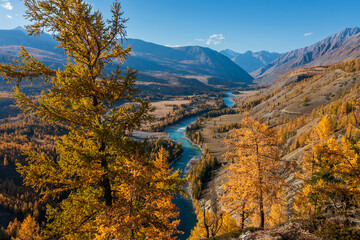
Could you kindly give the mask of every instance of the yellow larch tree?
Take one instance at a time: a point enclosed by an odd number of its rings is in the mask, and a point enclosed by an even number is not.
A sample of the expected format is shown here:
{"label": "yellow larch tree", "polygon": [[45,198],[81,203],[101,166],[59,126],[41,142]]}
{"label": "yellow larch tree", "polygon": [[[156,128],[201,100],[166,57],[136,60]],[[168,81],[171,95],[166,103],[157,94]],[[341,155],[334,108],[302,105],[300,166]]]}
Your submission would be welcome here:
{"label": "yellow larch tree", "polygon": [[34,218],[29,215],[28,215],[21,224],[17,238],[14,239],[17,240],[40,240],[40,228],[38,224],[35,220]]}
{"label": "yellow larch tree", "polygon": [[224,184],[225,193],[222,199],[226,209],[229,211],[239,211],[240,215],[238,217],[244,221],[247,214],[253,219],[259,218],[259,227],[265,227],[266,214],[276,204],[280,204],[283,196],[283,181],[280,175],[281,168],[279,142],[278,137],[274,129],[269,129],[267,125],[254,119],[245,113],[241,125],[241,129],[236,129],[229,133],[226,143],[228,148],[225,158],[229,161],[228,172],[228,182]]}
{"label": "yellow larch tree", "polygon": [[[356,126],[356,119],[349,118],[345,135],[341,139],[337,137],[333,136],[334,130],[330,123],[328,116],[324,116],[315,130],[320,135],[320,139],[308,148],[302,160],[303,162],[301,171],[297,176],[304,181],[303,187],[295,197],[294,211],[296,215],[302,218],[310,217],[330,209],[337,212],[342,211],[343,213],[353,206],[360,207],[360,190],[359,186],[360,180],[360,132]],[[354,108],[346,113],[356,116],[358,113],[358,109]]]}
{"label": "yellow larch tree", "polygon": [[207,207],[209,208],[208,210],[204,203],[200,203],[196,200],[194,204],[196,208],[197,223],[193,230],[192,229],[191,234],[188,240],[195,240],[206,239],[210,237],[214,237],[223,234],[228,233],[237,229],[238,229],[236,221],[230,214],[220,210],[217,201]]}
{"label": "yellow larch tree", "polygon": [[[42,196],[42,200],[50,200],[46,210],[47,217],[46,226],[40,231],[44,239],[145,239],[172,239],[179,221],[175,219],[177,210],[171,200],[174,194],[183,192],[184,181],[180,179],[179,171],[172,173],[165,162],[163,150],[155,161],[143,153],[142,144],[127,137],[125,133],[129,132],[152,120],[150,103],[136,96],[138,90],[135,86],[136,71],[130,68],[125,69],[121,65],[131,53],[131,46],[123,46],[123,41],[126,37],[125,19],[119,2],[115,0],[111,7],[110,18],[106,19],[86,0],[25,0],[26,16],[30,23],[26,28],[30,35],[37,36],[43,32],[51,33],[68,59],[62,68],[51,69],[21,46],[20,60],[15,60],[13,64],[0,64],[0,75],[9,82],[16,83],[14,97],[25,114],[32,114],[52,124],[61,123],[70,131],[57,142],[58,157],[49,156],[42,152],[28,151],[26,164],[16,166],[24,179],[24,184],[33,188]],[[23,93],[19,86],[25,80],[31,80],[42,79],[50,84],[37,99]]]}

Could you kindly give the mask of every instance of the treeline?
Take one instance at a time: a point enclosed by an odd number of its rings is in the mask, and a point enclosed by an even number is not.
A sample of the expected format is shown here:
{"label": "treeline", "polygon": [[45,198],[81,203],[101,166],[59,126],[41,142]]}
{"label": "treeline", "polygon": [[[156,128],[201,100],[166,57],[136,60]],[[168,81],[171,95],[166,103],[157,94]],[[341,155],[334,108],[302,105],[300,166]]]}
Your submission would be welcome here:
{"label": "treeline", "polygon": [[150,126],[147,130],[156,131],[162,131],[166,127],[174,124],[186,118],[198,115],[203,113],[217,111],[221,111],[220,109],[226,108],[226,104],[225,104],[221,93],[215,93],[211,94],[207,94],[200,96],[193,96],[188,104],[182,104],[179,106],[173,106],[173,111],[165,116],[159,118],[157,123]]}
{"label": "treeline", "polygon": [[260,96],[254,99],[255,100],[248,101],[246,98],[241,101],[238,105],[242,112],[243,111],[248,111],[258,105],[264,102],[272,97],[277,94],[280,90],[276,90],[270,94],[264,96]]}
{"label": "treeline", "polygon": [[199,199],[204,184],[212,178],[213,172],[215,170],[219,167],[219,164],[217,158],[210,155],[208,147],[205,147],[204,152],[203,150],[203,155],[199,163],[192,167],[192,168],[189,174],[189,183],[192,196],[195,199]]}
{"label": "treeline", "polygon": [[12,213],[19,218],[23,218],[29,214],[33,216],[38,220],[40,220],[40,212],[44,210],[43,208],[43,204],[39,203],[37,194],[29,188],[23,186],[19,186],[15,184],[13,180],[6,179],[4,180],[0,179],[0,208],[4,210]]}
{"label": "treeline", "polygon": [[223,125],[219,126],[216,126],[212,127],[212,133],[224,133],[229,131],[233,129],[236,129],[241,128],[241,123],[232,123]]}
{"label": "treeline", "polygon": [[207,119],[216,117],[224,115],[235,114],[239,113],[239,111],[235,108],[223,108],[225,109],[218,110],[214,110],[202,115],[202,119],[203,118]]}
{"label": "treeline", "polygon": [[204,142],[204,138],[201,133],[202,132],[189,132],[188,131],[187,136],[190,140],[192,142],[196,144],[200,145]]}
{"label": "treeline", "polygon": [[24,153],[24,151],[35,150],[44,152],[46,155],[54,157],[56,156],[56,149],[55,151],[56,140],[67,132],[66,126],[56,125],[52,125],[43,122],[39,119],[29,116],[27,117],[22,117],[12,121],[6,119],[4,123],[0,125],[0,165],[7,166],[13,166],[17,163],[23,163],[27,156]]}
{"label": "treeline", "polygon": [[160,138],[162,139],[155,139],[150,140],[145,144],[144,149],[150,156],[152,158],[156,158],[157,154],[160,150],[162,147],[166,152],[166,158],[169,163],[182,155],[183,149],[181,142],[176,143],[170,139],[164,139]]}
{"label": "treeline", "polygon": [[358,59],[347,61],[348,62],[344,62],[337,64],[332,65],[328,68],[329,69],[324,71],[326,71],[340,69],[344,70],[343,71],[352,73],[360,71],[360,58],[356,58]]}
{"label": "treeline", "polygon": [[45,215],[45,207],[47,203],[39,200],[40,198],[38,194],[30,188],[23,186],[16,185],[13,180],[6,179],[4,180],[0,179],[0,210],[6,212],[10,214],[15,218],[13,221],[9,221],[7,227],[1,226],[0,231],[0,239],[12,239],[18,235],[21,225],[21,221],[23,221],[27,216],[31,217],[35,224],[41,223],[41,225],[44,225]]}
{"label": "treeline", "polygon": [[287,153],[292,151],[300,147],[303,147],[309,144],[309,139],[315,137],[315,132],[312,128],[308,128],[304,131],[297,135],[297,129],[298,129],[313,121],[316,122],[320,120],[323,116],[327,116],[328,121],[332,128],[334,132],[343,131],[348,131],[349,123],[354,116],[357,110],[357,99],[356,95],[360,88],[357,84],[354,88],[349,91],[345,91],[340,95],[339,95],[337,100],[325,106],[322,106],[313,110],[310,116],[301,116],[295,119],[291,119],[285,118],[278,120],[278,123],[283,125],[279,129],[279,134],[281,141],[285,142],[292,137],[296,136],[284,150]]}
{"label": "treeline", "polygon": [[203,143],[204,139],[200,131],[196,131],[199,130],[201,128],[202,118],[203,117],[198,117],[198,119],[193,123],[189,126],[186,127],[185,133],[187,137],[188,137],[190,141],[196,144],[200,144],[199,145]]}

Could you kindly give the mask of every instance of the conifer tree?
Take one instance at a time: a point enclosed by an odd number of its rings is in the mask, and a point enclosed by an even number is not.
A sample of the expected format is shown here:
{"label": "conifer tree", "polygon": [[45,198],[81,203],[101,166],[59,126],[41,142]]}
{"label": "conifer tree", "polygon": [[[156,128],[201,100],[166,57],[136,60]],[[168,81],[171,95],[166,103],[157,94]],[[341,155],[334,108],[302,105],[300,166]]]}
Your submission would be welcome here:
{"label": "conifer tree", "polygon": [[[228,168],[229,173],[228,182],[224,185],[225,193],[222,199],[228,211],[238,211],[239,215],[243,222],[249,214],[254,219],[259,218],[259,227],[265,227],[265,214],[269,209],[284,200],[280,197],[283,196],[282,181],[280,174],[281,165],[280,164],[280,155],[278,139],[275,130],[269,128],[264,124],[257,121],[246,114],[243,119],[241,125],[241,129],[236,129],[232,131],[226,141],[229,151],[225,154],[225,158],[231,162]],[[254,215],[257,211],[258,215]]]}
{"label": "conifer tree", "polygon": [[112,18],[104,20],[101,13],[93,10],[91,5],[83,0],[23,0],[27,8],[26,16],[32,23],[26,27],[30,35],[37,36],[45,31],[52,33],[68,58],[63,68],[51,69],[28,52],[25,48],[21,47],[20,60],[8,65],[0,63],[0,73],[5,79],[18,85],[23,81],[41,78],[50,83],[50,87],[36,99],[26,95],[16,86],[14,95],[19,106],[28,114],[33,114],[51,123],[61,123],[67,126],[70,131],[56,144],[59,157],[55,159],[43,153],[32,151],[27,152],[27,164],[18,166],[18,170],[24,178],[24,183],[42,194],[44,200],[55,200],[58,204],[47,206],[47,224],[41,235],[46,239],[135,239],[144,238],[171,239],[178,224],[175,206],[170,202],[173,194],[181,192],[183,183],[178,172],[171,173],[163,157],[164,153],[160,152],[159,159],[153,160],[143,155],[141,146],[125,136],[125,132],[130,132],[152,119],[150,103],[135,97],[137,90],[134,86],[136,72],[130,68],[124,70],[117,64],[125,61],[131,51],[131,47],[123,47],[122,42],[126,35],[124,18],[119,4],[116,0],[111,7]]}
{"label": "conifer tree", "polygon": [[196,208],[197,220],[197,224],[191,232],[189,239],[190,240],[206,239],[210,237],[214,237],[226,233],[228,233],[237,229],[236,221],[231,215],[220,210],[217,202],[213,202],[210,206],[205,206],[205,203],[200,203],[196,200],[194,204]]}
{"label": "conifer tree", "polygon": [[39,240],[40,238],[40,233],[39,235],[40,229],[38,223],[35,221],[36,220],[29,215],[28,215],[21,224],[17,238],[14,239],[17,240]]}

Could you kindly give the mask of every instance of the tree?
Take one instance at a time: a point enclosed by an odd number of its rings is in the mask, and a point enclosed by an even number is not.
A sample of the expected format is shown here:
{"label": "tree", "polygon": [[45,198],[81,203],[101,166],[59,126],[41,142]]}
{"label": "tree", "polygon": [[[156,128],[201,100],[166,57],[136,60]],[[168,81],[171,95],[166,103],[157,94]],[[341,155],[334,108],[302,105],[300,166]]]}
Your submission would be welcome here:
{"label": "tree", "polygon": [[[343,137],[340,143],[334,138],[327,139],[317,144],[308,150],[308,152],[303,159],[302,173],[297,176],[304,181],[304,185],[295,198],[295,202],[294,209],[296,214],[302,218],[310,217],[330,209],[338,214],[342,214],[352,206],[358,207],[360,204],[360,193],[359,184],[360,180],[359,175],[360,171],[359,156],[360,152],[359,145],[359,139],[350,139]],[[317,131],[323,127],[319,124]]]}
{"label": "tree", "polygon": [[14,239],[19,240],[36,240],[40,239],[40,233],[39,235],[40,229],[38,223],[35,221],[36,220],[29,215],[28,215],[21,224],[17,238]]}
{"label": "tree", "polygon": [[325,139],[334,133],[334,129],[335,130],[333,125],[334,125],[331,121],[330,117],[328,116],[324,116],[319,122],[317,130],[317,133],[320,139]]}
{"label": "tree", "polygon": [[231,232],[237,228],[235,219],[232,218],[231,215],[220,210],[217,202],[211,202],[210,206],[206,206],[206,203],[199,203],[196,200],[194,204],[196,208],[197,220],[197,224],[191,232],[189,239],[190,240],[206,239],[212,237]]}
{"label": "tree", "polygon": [[6,154],[4,158],[3,166],[8,166],[9,164]]}
{"label": "tree", "polygon": [[253,214],[257,211],[259,218],[259,227],[265,227],[265,214],[273,205],[282,201],[283,192],[282,185],[282,179],[280,175],[280,155],[278,139],[277,135],[274,129],[270,129],[264,124],[245,114],[241,124],[241,129],[235,129],[230,133],[226,143],[229,150],[225,155],[226,159],[231,161],[228,168],[228,182],[224,185],[225,193],[222,200],[229,211],[238,211],[243,222],[250,213],[253,219],[257,216]]}
{"label": "tree", "polygon": [[142,154],[142,146],[126,137],[124,132],[130,132],[152,119],[150,103],[135,97],[137,90],[134,86],[136,72],[130,68],[123,70],[116,64],[125,61],[131,51],[131,47],[122,47],[122,41],[126,35],[123,14],[116,0],[111,7],[112,19],[104,20],[101,13],[93,10],[91,5],[83,0],[24,0],[27,10],[25,16],[33,23],[25,27],[31,35],[37,36],[44,31],[51,32],[68,58],[64,67],[56,70],[48,67],[22,47],[20,53],[21,61],[15,60],[13,64],[0,64],[0,73],[5,79],[18,85],[24,80],[42,78],[50,83],[50,87],[36,99],[26,95],[16,86],[14,95],[18,105],[22,108],[24,113],[31,113],[51,123],[62,123],[68,127],[69,133],[60,139],[57,144],[58,159],[36,151],[28,151],[27,165],[18,165],[18,170],[24,178],[24,183],[42,194],[44,200],[54,199],[58,204],[47,206],[47,228],[41,232],[44,237],[50,239],[111,239],[133,239],[149,237],[161,232],[161,239],[169,239],[176,230],[176,210],[170,200],[175,193],[182,192],[183,181],[179,178],[179,172],[170,173],[168,166],[163,163],[159,169],[158,162]]}

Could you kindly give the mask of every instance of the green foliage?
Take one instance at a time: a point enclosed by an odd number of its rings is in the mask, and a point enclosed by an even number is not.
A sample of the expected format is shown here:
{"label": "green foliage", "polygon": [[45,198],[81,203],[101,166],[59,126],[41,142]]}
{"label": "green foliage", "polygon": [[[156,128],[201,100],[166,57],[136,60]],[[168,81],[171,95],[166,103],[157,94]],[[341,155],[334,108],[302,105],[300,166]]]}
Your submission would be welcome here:
{"label": "green foliage", "polygon": [[201,192],[203,184],[207,181],[211,179],[214,170],[218,168],[219,164],[216,157],[211,156],[208,148],[205,148],[204,152],[203,150],[203,155],[199,163],[194,166],[191,170],[189,176],[189,180],[191,192],[194,199],[199,199],[200,197]]}
{"label": "green foliage", "polygon": [[176,143],[171,140],[172,139],[164,139],[160,138],[155,140],[150,140],[145,144],[144,149],[145,147],[145,152],[149,154],[151,158],[156,158],[157,155],[160,150],[160,149],[164,149],[166,152],[166,156],[167,160],[169,163],[182,155],[183,149],[181,142]]}

